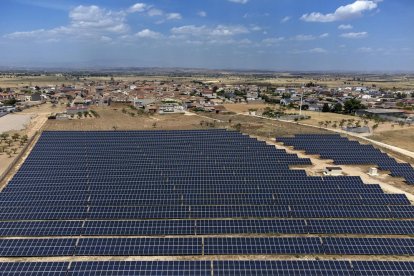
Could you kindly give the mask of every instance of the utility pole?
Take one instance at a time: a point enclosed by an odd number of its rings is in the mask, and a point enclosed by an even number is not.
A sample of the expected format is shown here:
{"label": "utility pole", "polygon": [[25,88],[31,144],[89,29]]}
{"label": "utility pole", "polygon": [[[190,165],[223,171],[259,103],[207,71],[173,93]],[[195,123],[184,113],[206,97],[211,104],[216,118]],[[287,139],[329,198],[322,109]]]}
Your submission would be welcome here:
{"label": "utility pole", "polygon": [[302,108],[303,98],[304,88],[302,85],[302,91],[300,103],[300,109],[299,116],[303,115],[302,114]]}

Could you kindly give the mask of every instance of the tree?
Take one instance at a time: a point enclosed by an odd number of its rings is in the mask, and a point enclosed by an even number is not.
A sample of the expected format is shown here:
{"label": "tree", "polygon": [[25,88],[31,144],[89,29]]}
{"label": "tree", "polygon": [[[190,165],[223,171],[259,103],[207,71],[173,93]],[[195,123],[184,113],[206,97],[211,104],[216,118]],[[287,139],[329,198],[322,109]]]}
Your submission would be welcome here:
{"label": "tree", "polygon": [[15,155],[17,151],[17,148],[12,148],[11,150]]}
{"label": "tree", "polygon": [[27,136],[26,134],[22,136],[21,139],[22,142],[25,143],[28,141],[28,134]]}
{"label": "tree", "polygon": [[322,112],[330,112],[330,108],[328,103],[324,103],[322,110]]}
{"label": "tree", "polygon": [[20,134],[16,133],[15,132],[12,136],[12,139],[15,141],[20,138]]}
{"label": "tree", "polygon": [[359,109],[364,109],[365,107],[362,103],[361,105],[361,101],[360,101],[355,98],[347,100],[346,100],[344,104],[344,112],[348,114],[356,113],[354,112]]}
{"label": "tree", "polygon": [[343,111],[343,107],[341,103],[337,103],[332,107],[331,112],[337,113],[341,113]]}
{"label": "tree", "polygon": [[156,129],[157,124],[155,121],[152,125],[154,129],[155,127]]}
{"label": "tree", "polygon": [[234,126],[237,131],[240,131],[242,126],[240,123],[238,123]]}
{"label": "tree", "polygon": [[0,136],[3,141],[6,141],[9,136],[9,134],[7,133],[2,133]]}
{"label": "tree", "polygon": [[319,121],[318,123],[321,128],[324,123],[323,121]]}
{"label": "tree", "polygon": [[13,141],[9,139],[7,140],[6,141],[6,142],[8,145],[10,147]]}
{"label": "tree", "polygon": [[372,127],[373,131],[377,129],[379,125],[378,124],[379,123],[374,124]]}
{"label": "tree", "polygon": [[12,106],[16,104],[17,100],[14,98],[11,99],[3,101],[4,106],[5,105],[9,105]]}

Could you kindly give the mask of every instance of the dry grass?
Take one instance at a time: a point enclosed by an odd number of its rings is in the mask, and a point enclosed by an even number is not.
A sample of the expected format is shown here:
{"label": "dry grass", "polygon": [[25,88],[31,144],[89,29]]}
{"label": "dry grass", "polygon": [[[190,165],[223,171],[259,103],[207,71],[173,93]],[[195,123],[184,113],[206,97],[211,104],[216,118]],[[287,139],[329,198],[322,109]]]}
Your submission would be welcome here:
{"label": "dry grass", "polygon": [[[65,130],[132,130],[161,129],[163,130],[180,129],[197,129],[202,128],[200,122],[207,119],[196,116],[191,116],[180,114],[156,115],[138,114],[137,111],[131,109],[126,105],[116,104],[108,107],[95,107],[91,108],[98,113],[99,117],[91,119],[78,119],[62,121],[54,120],[48,120],[44,127],[44,130],[54,130],[58,131]],[[122,112],[123,107],[127,110],[126,114]],[[135,116],[130,115],[131,111]]]}
{"label": "dry grass", "polygon": [[414,127],[404,129],[400,129],[400,127],[395,127],[395,130],[379,132],[369,137],[371,139],[391,145],[394,145],[410,151],[414,151]]}

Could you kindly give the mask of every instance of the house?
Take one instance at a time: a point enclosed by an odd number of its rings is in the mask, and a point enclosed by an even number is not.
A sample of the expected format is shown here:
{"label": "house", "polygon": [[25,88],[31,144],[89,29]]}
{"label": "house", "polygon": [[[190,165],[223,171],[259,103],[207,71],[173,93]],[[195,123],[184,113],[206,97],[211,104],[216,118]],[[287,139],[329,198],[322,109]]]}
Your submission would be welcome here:
{"label": "house", "polygon": [[153,99],[142,99],[134,98],[132,101],[132,105],[136,108],[143,108],[150,104],[154,103],[157,100]]}
{"label": "house", "polygon": [[327,176],[341,176],[342,174],[342,168],[340,167],[326,167],[326,169],[325,169],[323,174]]}
{"label": "house", "polygon": [[40,92],[36,92],[32,94],[30,98],[30,101],[40,101],[42,100],[42,96]]}
{"label": "house", "polygon": [[162,103],[159,107],[159,112],[160,114],[175,113],[185,113],[184,106],[180,105],[177,103]]}
{"label": "house", "polygon": [[359,116],[365,115],[368,116],[389,117],[400,117],[404,116],[405,113],[404,110],[394,109],[382,109],[376,108],[378,109],[364,109],[358,110],[354,113]]}
{"label": "house", "polygon": [[83,112],[88,111],[88,107],[87,106],[83,106],[79,105],[80,106],[67,107],[66,111],[67,115],[74,115],[80,112]]}
{"label": "house", "polygon": [[13,94],[5,93],[0,93],[0,101],[2,101],[9,100],[13,98]]}

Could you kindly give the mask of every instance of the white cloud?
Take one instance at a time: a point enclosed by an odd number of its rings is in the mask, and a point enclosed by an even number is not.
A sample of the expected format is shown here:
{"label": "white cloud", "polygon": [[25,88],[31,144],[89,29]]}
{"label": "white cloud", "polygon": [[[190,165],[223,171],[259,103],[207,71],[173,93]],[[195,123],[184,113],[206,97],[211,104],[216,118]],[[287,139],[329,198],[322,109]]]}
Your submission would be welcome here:
{"label": "white cloud", "polygon": [[166,20],[181,20],[182,18],[181,14],[179,13],[169,13],[168,15],[167,13]]}
{"label": "white cloud", "polygon": [[148,7],[146,4],[142,3],[137,3],[133,5],[128,9],[129,14],[130,13],[141,12],[145,11]]}
{"label": "white cloud", "polygon": [[353,29],[353,26],[349,24],[342,24],[338,26],[338,29],[341,30],[348,30]]}
{"label": "white cloud", "polygon": [[268,46],[278,44],[286,39],[283,37],[273,37],[271,38],[266,38],[262,40],[262,43]]}
{"label": "white cloud", "polygon": [[223,37],[249,33],[249,31],[246,27],[242,26],[220,25],[212,28],[204,25],[202,26],[188,25],[179,27],[175,27],[170,30],[173,35],[179,35],[202,36],[208,36],[206,37],[216,36]]}
{"label": "white cloud", "polygon": [[245,4],[250,1],[248,0],[229,0],[227,1],[239,4]]}
{"label": "white cloud", "polygon": [[319,36],[321,38],[325,38],[329,37],[329,33],[324,33]]}
{"label": "white cloud", "polygon": [[200,11],[196,14],[201,17],[206,17],[207,15],[208,14],[204,11]]}
{"label": "white cloud", "polygon": [[14,39],[20,39],[31,38],[39,40],[43,40],[65,38],[79,38],[86,37],[90,38],[93,37],[99,39],[106,34],[112,33],[117,33],[119,34],[128,32],[129,27],[126,23],[126,13],[121,11],[117,12],[104,9],[94,5],[90,6],[83,6],[81,5],[74,8],[69,12],[70,24],[67,26],[62,26],[50,29],[41,29],[30,31],[9,33],[3,37]]}
{"label": "white cloud", "polygon": [[345,20],[354,18],[362,16],[364,12],[373,10],[377,8],[380,1],[372,0],[358,0],[353,3],[337,8],[334,13],[323,14],[319,12],[313,12],[309,14],[303,14],[300,19],[307,22],[331,22]]}
{"label": "white cloud", "polygon": [[161,10],[156,8],[151,8],[148,12],[147,14],[152,17],[155,16],[161,16],[165,13]]}
{"label": "white cloud", "polygon": [[103,42],[111,42],[112,40],[113,39],[107,36],[101,36],[100,40]]}
{"label": "white cloud", "polygon": [[351,32],[347,33],[344,33],[340,35],[341,37],[345,38],[354,39],[363,38],[367,36],[369,34],[366,32]]}
{"label": "white cloud", "polygon": [[80,5],[70,11],[69,16],[71,20],[71,28],[92,29],[101,29],[106,30],[112,32],[125,32],[128,30],[128,26],[124,23],[125,21],[125,13],[121,12],[116,12],[109,10],[104,9],[94,5],[90,6],[84,6]]}
{"label": "white cloud", "polygon": [[285,17],[281,19],[281,23],[285,23],[289,21],[291,18],[290,16],[285,16]]}
{"label": "white cloud", "polygon": [[357,49],[358,52],[367,53],[371,53],[375,50],[369,47],[362,47]]}
{"label": "white cloud", "polygon": [[311,53],[327,53],[327,50],[326,50],[322,48],[315,48],[308,50],[310,54]]}
{"label": "white cloud", "polygon": [[291,38],[292,40],[301,41],[307,41],[314,40],[317,38],[313,35],[309,35],[299,34],[301,35],[297,35]]}
{"label": "white cloud", "polygon": [[262,31],[262,28],[260,26],[252,25],[250,29],[252,31],[256,31],[254,32],[261,31]]}
{"label": "white cloud", "polygon": [[311,48],[313,49],[301,50],[293,50],[289,51],[289,53],[294,54],[308,54],[312,53],[317,54],[323,54],[328,53],[328,51],[322,48]]}
{"label": "white cloud", "polygon": [[137,33],[136,34],[137,37],[144,38],[150,38],[154,39],[161,38],[162,36],[162,34],[148,29],[144,29]]}

